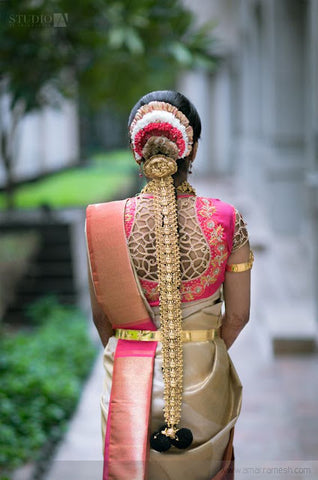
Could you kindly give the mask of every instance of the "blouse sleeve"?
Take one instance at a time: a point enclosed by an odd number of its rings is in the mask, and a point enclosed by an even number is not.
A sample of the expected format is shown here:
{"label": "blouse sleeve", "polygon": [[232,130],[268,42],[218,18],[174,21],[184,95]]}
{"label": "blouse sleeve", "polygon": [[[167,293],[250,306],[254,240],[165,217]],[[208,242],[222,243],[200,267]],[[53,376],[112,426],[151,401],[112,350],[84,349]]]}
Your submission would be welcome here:
{"label": "blouse sleeve", "polygon": [[247,225],[242,216],[240,212],[236,209],[235,210],[235,227],[233,241],[231,254],[232,253],[236,251],[248,242],[249,238],[248,236],[248,232],[246,226]]}

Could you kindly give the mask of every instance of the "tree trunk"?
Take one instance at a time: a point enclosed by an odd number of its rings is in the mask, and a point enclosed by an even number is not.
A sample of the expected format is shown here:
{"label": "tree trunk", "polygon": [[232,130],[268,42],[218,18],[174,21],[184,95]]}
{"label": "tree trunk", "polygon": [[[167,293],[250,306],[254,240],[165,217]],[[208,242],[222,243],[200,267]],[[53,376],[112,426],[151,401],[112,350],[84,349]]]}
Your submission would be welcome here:
{"label": "tree trunk", "polygon": [[7,210],[14,210],[14,189],[13,166],[13,160],[12,156],[8,147],[10,140],[8,137],[8,133],[2,130],[1,135],[1,154],[3,162],[5,169],[6,177],[6,181],[4,186],[5,200],[5,205]]}
{"label": "tree trunk", "polygon": [[15,183],[14,181],[12,168],[13,166],[13,159],[8,158],[10,159],[3,160],[6,165],[6,181],[4,189],[5,195],[5,206],[7,211],[13,210],[15,205],[14,204]]}
{"label": "tree trunk", "polygon": [[6,182],[4,187],[6,208],[8,210],[14,210],[14,198],[15,184],[13,172],[13,168],[16,158],[16,148],[14,148],[17,142],[16,134],[18,125],[25,111],[24,103],[22,100],[16,103],[12,109],[11,114],[11,124],[8,129],[1,125],[2,128],[0,133],[1,137],[1,153],[6,175]]}

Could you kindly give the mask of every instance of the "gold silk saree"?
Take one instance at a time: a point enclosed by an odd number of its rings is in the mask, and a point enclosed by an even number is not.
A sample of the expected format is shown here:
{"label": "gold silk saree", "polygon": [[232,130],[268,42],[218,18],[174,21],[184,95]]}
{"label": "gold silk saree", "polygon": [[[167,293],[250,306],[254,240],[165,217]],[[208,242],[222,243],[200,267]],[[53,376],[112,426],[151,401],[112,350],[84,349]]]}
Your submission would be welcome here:
{"label": "gold silk saree", "polygon": [[[104,350],[105,381],[101,401],[104,472],[103,480],[198,480],[225,479],[231,456],[233,429],[241,408],[242,387],[223,340],[218,336],[212,341],[184,343],[184,384],[181,423],[192,431],[194,439],[190,448],[181,451],[174,448],[162,453],[152,450],[149,444],[149,433],[157,430],[163,423],[163,388],[161,342],[124,341],[112,336]],[[155,330],[161,327],[158,307],[150,307],[144,296],[129,255],[122,223],[123,201],[89,207],[87,219],[87,238],[91,272],[97,299],[100,303],[113,327],[146,330]],[[182,304],[183,330],[220,330],[222,319],[220,293],[219,289],[210,298]],[[124,280],[124,285],[119,292],[120,283],[113,281],[115,277]],[[104,233],[106,224],[112,227],[106,238]]]}

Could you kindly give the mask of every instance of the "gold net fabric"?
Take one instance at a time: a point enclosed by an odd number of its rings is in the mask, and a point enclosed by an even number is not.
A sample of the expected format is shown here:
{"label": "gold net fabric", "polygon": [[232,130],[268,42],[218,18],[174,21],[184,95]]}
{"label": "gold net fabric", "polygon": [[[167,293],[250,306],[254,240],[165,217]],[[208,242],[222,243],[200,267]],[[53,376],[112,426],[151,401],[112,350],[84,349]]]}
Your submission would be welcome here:
{"label": "gold net fabric", "polygon": [[[200,276],[208,267],[210,260],[210,249],[206,239],[201,229],[196,216],[195,197],[179,197],[177,201],[178,207],[179,239],[181,266],[181,281],[187,281],[192,280]],[[136,200],[136,213],[128,244],[132,259],[138,276],[142,279],[150,281],[158,282],[155,242],[155,226],[153,202],[152,198],[140,196]]]}
{"label": "gold net fabric", "polygon": [[235,214],[236,218],[235,225],[235,230],[233,240],[232,253],[236,251],[248,242],[249,238],[248,236],[248,232],[246,227],[247,225],[242,216],[240,212],[236,209],[235,210]]}

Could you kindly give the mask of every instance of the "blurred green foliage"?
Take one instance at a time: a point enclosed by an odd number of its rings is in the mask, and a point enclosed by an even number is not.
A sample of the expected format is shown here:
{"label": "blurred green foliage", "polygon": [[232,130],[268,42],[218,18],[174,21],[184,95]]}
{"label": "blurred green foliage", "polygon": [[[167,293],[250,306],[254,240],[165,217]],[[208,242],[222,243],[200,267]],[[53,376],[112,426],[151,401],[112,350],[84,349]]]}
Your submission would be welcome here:
{"label": "blurred green foliage", "polygon": [[23,100],[25,112],[46,104],[58,103],[60,95],[81,95],[87,103],[98,108],[102,102],[111,102],[119,106],[133,105],[141,95],[150,90],[161,89],[171,85],[177,73],[187,68],[215,69],[216,57],[214,53],[213,23],[209,22],[199,27],[195,14],[185,6],[181,0],[90,0],[42,0],[38,1],[20,0],[9,2],[2,2],[1,9],[0,35],[1,51],[0,69],[7,81],[6,88],[11,93],[12,109],[18,101]]}
{"label": "blurred green foliage", "polygon": [[1,156],[6,176],[6,205],[8,209],[14,208],[13,193],[15,189],[14,170],[18,125],[25,114],[47,105],[59,107],[67,96],[85,104],[88,111],[104,107],[122,109],[127,113],[140,96],[152,90],[173,88],[176,78],[189,68],[198,68],[213,71],[217,62],[214,46],[214,38],[210,35],[214,25],[210,22],[199,27],[194,13],[185,7],[182,0],[88,0],[37,0],[1,1],[0,34],[1,53],[0,62],[0,96],[4,94],[9,101],[11,111],[7,121],[0,124],[0,142]]}
{"label": "blurred green foliage", "polygon": [[[91,203],[110,201],[118,191],[126,191],[133,183],[138,171],[131,154],[128,150],[118,151],[98,154],[92,157],[91,163],[86,166],[80,166],[72,168],[66,171],[56,173],[32,183],[21,185],[15,189],[14,198],[15,206],[21,209],[28,208],[36,208],[42,205],[47,205],[53,208],[76,207],[83,207]],[[5,209],[5,194],[0,192],[0,209]]]}
{"label": "blurred green foliage", "polygon": [[65,429],[66,421],[73,413],[80,395],[82,383],[90,371],[96,350],[88,336],[87,323],[82,313],[77,308],[61,306],[54,298],[44,298],[36,303],[29,311],[34,323],[38,324],[37,328],[31,332],[21,333],[1,338],[0,375],[1,390],[0,395],[0,472],[9,472],[25,462],[36,458],[41,448],[48,440],[55,441],[60,438]]}
{"label": "blurred green foliage", "polygon": [[0,324],[7,307],[14,298],[16,285],[23,276],[27,270],[31,260],[37,251],[40,243],[40,240],[35,231],[21,231],[18,233],[2,233],[0,239]]}
{"label": "blurred green foliage", "polygon": [[36,232],[21,232],[19,233],[10,233],[2,234],[0,238],[0,265],[13,262],[23,262],[24,260],[29,258],[32,253],[36,248],[39,242]]}

